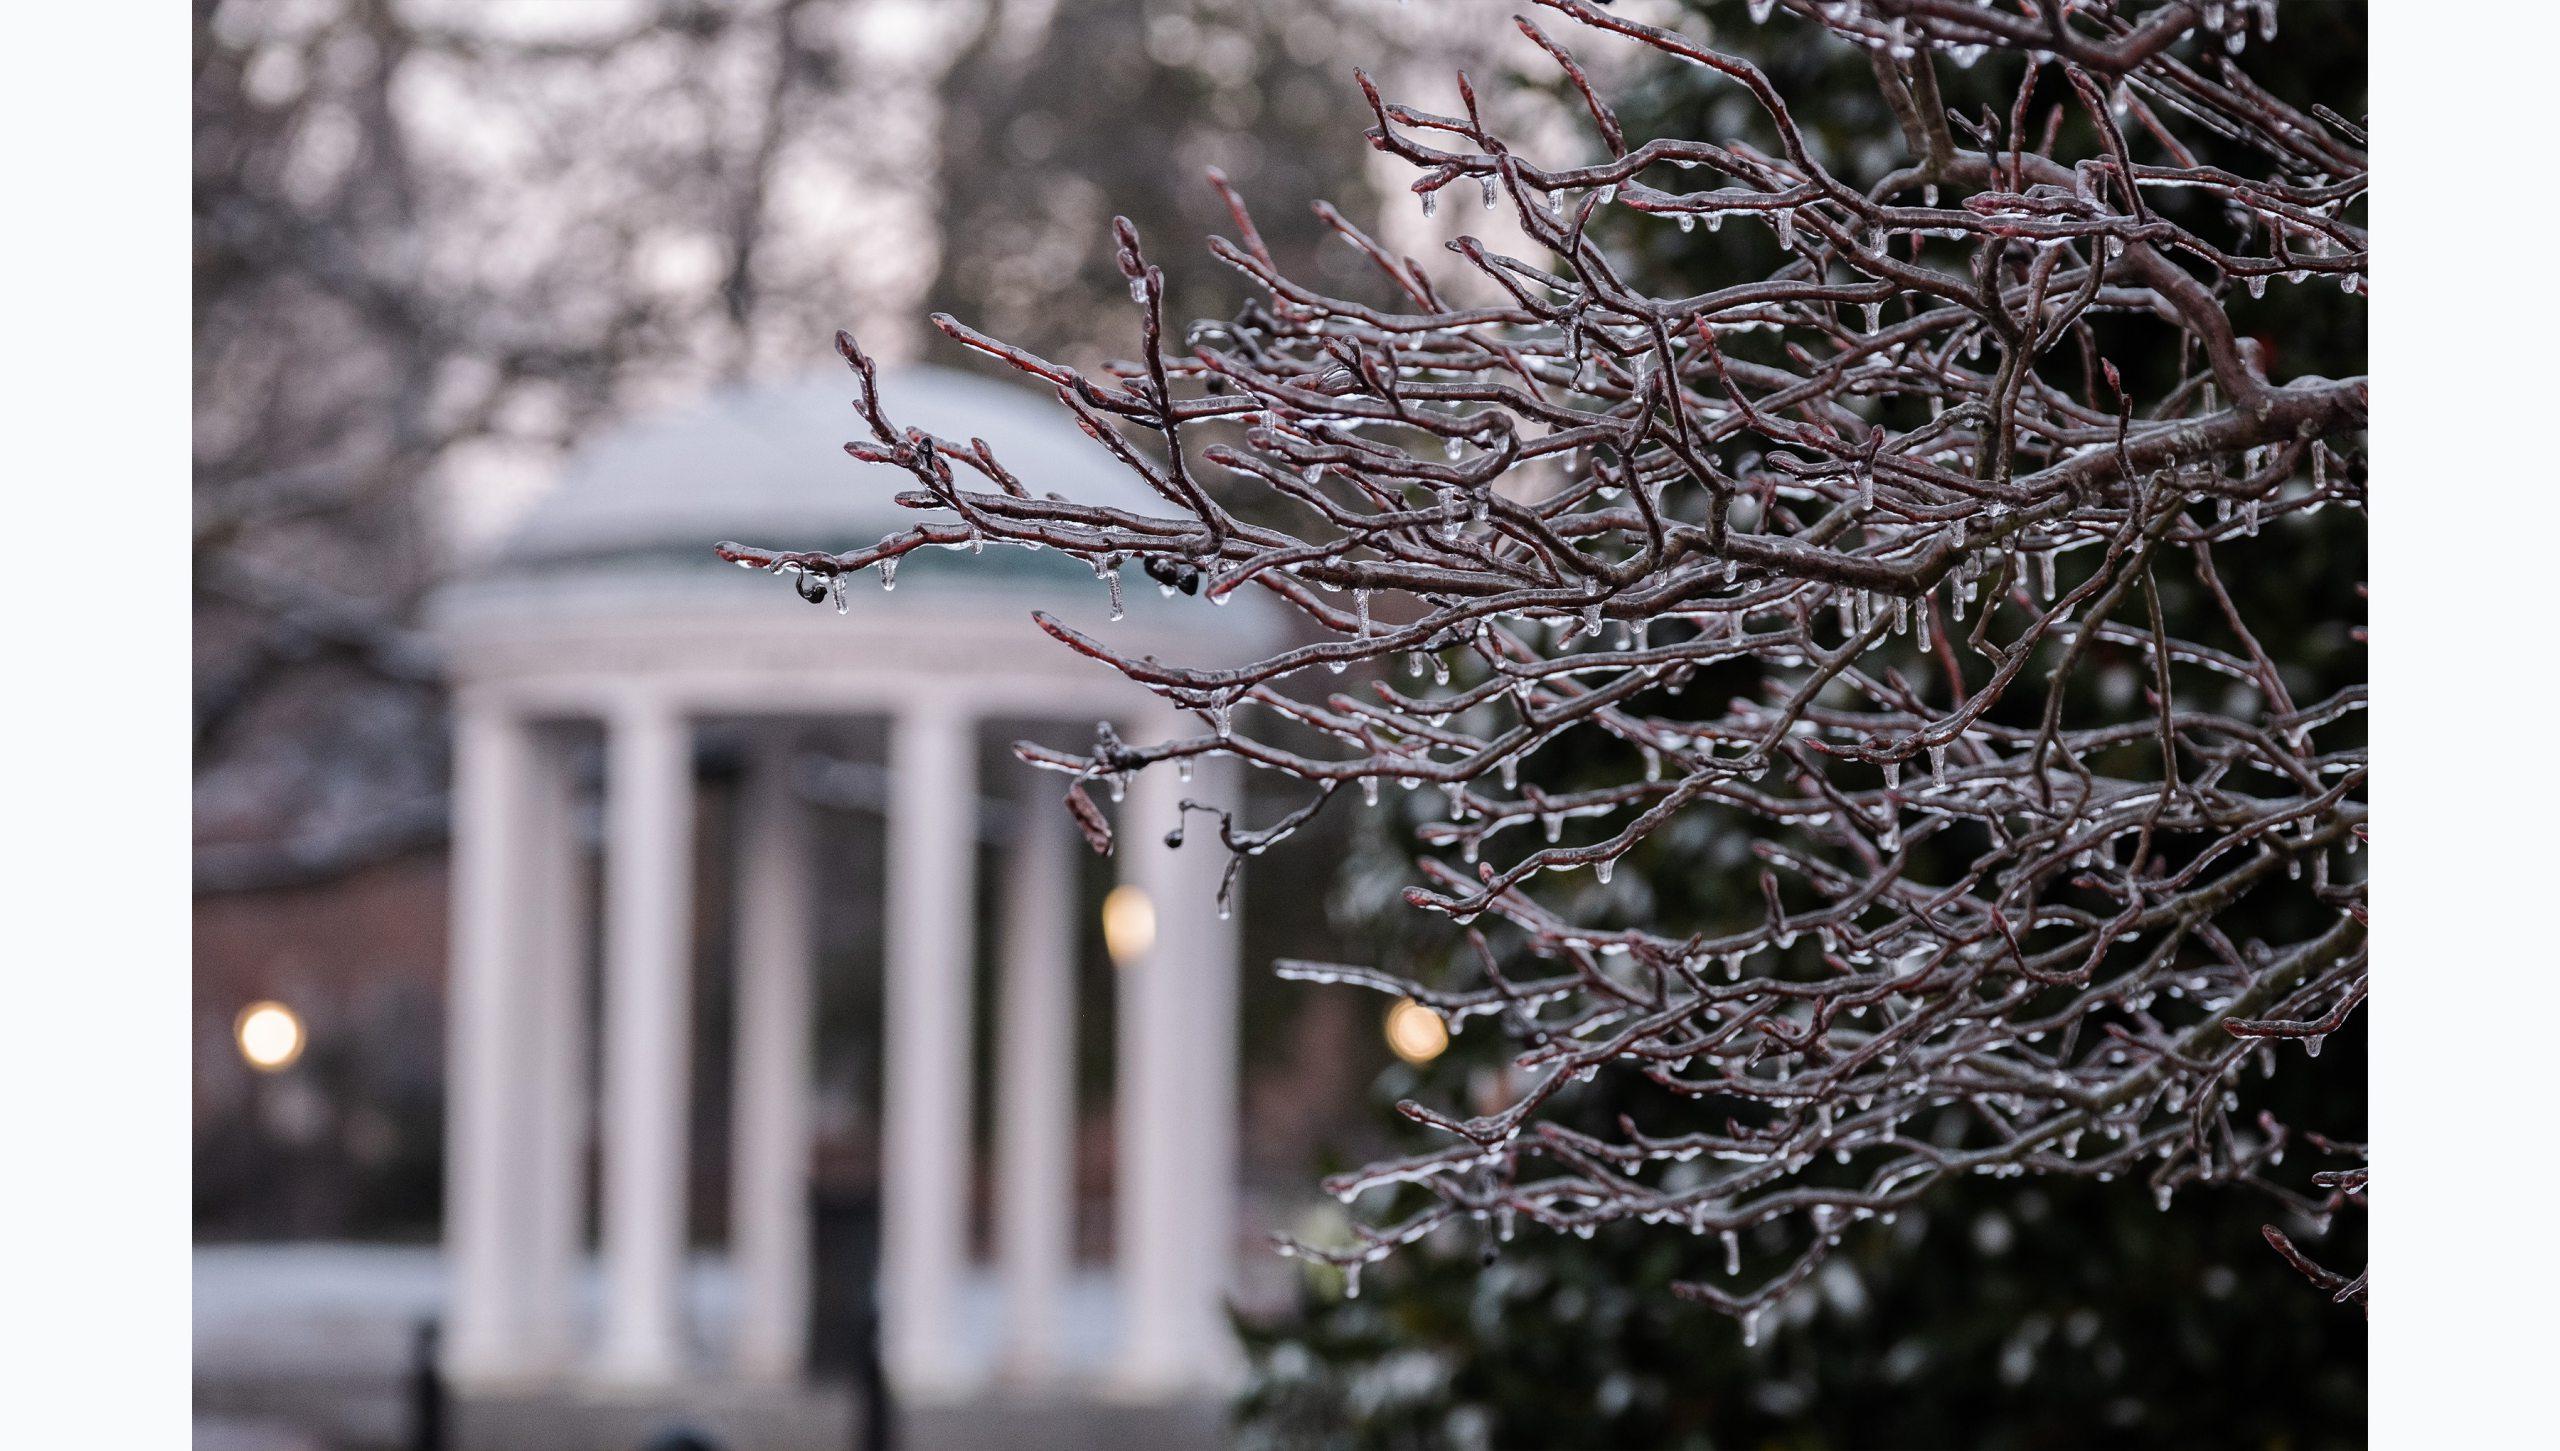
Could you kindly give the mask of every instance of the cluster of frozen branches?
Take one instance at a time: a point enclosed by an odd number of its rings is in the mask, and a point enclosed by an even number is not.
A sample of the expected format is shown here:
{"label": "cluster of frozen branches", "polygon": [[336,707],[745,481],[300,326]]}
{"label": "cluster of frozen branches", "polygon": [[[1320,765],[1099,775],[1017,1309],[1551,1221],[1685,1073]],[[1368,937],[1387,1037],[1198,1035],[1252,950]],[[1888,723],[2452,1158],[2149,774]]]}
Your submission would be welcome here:
{"label": "cluster of frozen branches", "polygon": [[[2362,1151],[2243,1107],[2244,1068],[2315,1054],[2366,994],[2362,688],[2298,700],[2216,564],[2217,549],[2363,499],[2364,380],[2271,376],[2225,304],[2269,284],[2365,290],[2363,131],[2324,106],[2299,109],[2252,82],[2235,61],[2273,5],[1788,0],[1786,10],[1867,51],[1908,158],[1856,183],[1827,170],[1760,69],[1584,0],[1541,0],[1605,38],[1709,69],[1750,94],[1777,145],[1630,137],[1562,42],[1522,19],[1590,114],[1596,161],[1548,165],[1505,144],[1461,75],[1462,115],[1430,114],[1371,93],[1373,145],[1414,165],[1423,205],[1452,189],[1508,210],[1544,256],[1505,257],[1462,235],[1449,246],[1495,305],[1466,306],[1327,207],[1323,220],[1375,264],[1385,304],[1329,297],[1277,273],[1232,190],[1235,238],[1210,245],[1264,295],[1170,347],[1159,273],[1123,222],[1118,255],[1143,321],[1143,358],[1088,374],[937,318],[949,336],[1033,376],[1167,506],[1155,517],[1045,495],[982,445],[900,429],[861,348],[841,337],[872,435],[847,451],[908,470],[927,523],[844,555],[722,546],[739,563],[794,574],[813,599],[918,547],[1041,547],[1214,601],[1259,586],[1312,622],[1314,641],[1237,670],[1132,659],[1050,618],[1043,629],[1200,718],[1196,736],[1025,756],[1077,777],[1070,800],[1101,846],[1109,834],[1083,783],[1212,754],[1304,783],[1308,807],[1262,828],[1222,819],[1228,850],[1257,852],[1349,784],[1436,789],[1414,909],[1443,916],[1473,944],[1472,976],[1455,984],[1300,962],[1284,974],[1374,987],[1516,1038],[1502,1102],[1472,1116],[1406,1103],[1447,1145],[1329,1185],[1398,1206],[1343,1247],[1287,1246],[1351,1271],[1457,1222],[1580,1233],[1631,1220],[1724,1238],[1730,1281],[1676,1287],[1744,1319],[1806,1280],[1855,1221],[1890,1217],[1951,1175],[2072,1175],[2145,1182],[2164,1205],[2183,1184],[2253,1184],[2318,1219],[2363,1197]],[[1675,824],[1750,836],[1759,892],[1722,932],[1586,921],[1616,862],[1676,873]],[[1766,227],[1783,262],[1695,296],[1640,291],[1593,221],[1614,207],[1616,236],[1647,226]],[[1601,1071],[1649,1079],[1665,1113],[1602,1136],[1541,1113]],[[1941,68],[1989,55],[2016,67],[2015,105],[1967,118],[1941,99]],[[2269,1172],[2295,1142],[2355,1165],[2288,1189]],[[2365,1282],[2320,1267],[2271,1227],[2275,1248],[2340,1300],[2363,1300]],[[1348,666],[1402,660],[1360,696],[1328,684]],[[2244,172],[2198,160],[2181,129],[2258,162]],[[1541,790],[1543,752],[1602,782]],[[2120,371],[2105,338],[2145,350]],[[2098,688],[2103,659],[2135,688]]]}

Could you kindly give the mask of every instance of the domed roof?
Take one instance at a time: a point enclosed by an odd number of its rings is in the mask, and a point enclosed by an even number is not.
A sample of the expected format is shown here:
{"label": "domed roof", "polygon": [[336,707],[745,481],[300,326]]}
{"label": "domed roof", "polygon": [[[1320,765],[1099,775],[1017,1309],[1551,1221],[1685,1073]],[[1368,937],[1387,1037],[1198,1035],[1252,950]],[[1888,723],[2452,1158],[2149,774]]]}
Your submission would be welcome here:
{"label": "domed roof", "polygon": [[[929,516],[894,505],[894,494],[917,487],[913,476],[895,466],[857,461],[841,451],[846,439],[870,439],[869,425],[852,406],[860,381],[843,370],[791,382],[726,387],[690,407],[633,420],[592,440],[573,453],[558,485],[539,498],[499,550],[499,564],[536,563],[675,551],[703,556],[720,539],[787,549],[848,549],[914,526]],[[882,375],[879,392],[890,419],[957,442],[980,437],[1033,493],[1057,492],[1075,500],[1162,517],[1177,512],[1091,442],[1056,403],[1024,387],[934,367],[915,366]]]}
{"label": "domed roof", "polygon": [[[645,671],[700,680],[760,660],[799,687],[822,671],[992,676],[1084,675],[1098,667],[1042,636],[1027,615],[1041,609],[1125,652],[1205,665],[1243,664],[1277,647],[1292,633],[1287,610],[1259,589],[1240,591],[1225,610],[1161,592],[1133,568],[1117,593],[1081,562],[1051,549],[919,550],[902,557],[894,593],[853,580],[843,603],[853,619],[806,605],[787,581],[722,564],[712,547],[723,539],[777,549],[845,551],[950,514],[899,508],[892,498],[917,486],[905,469],[850,459],[841,444],[870,432],[852,405],[859,381],[840,372],[793,382],[727,388],[684,408],[627,421],[583,444],[490,557],[440,587],[427,610],[458,677]],[[1019,385],[924,366],[883,375],[882,404],[893,421],[957,442],[980,437],[1028,489],[1166,519],[1180,513],[1111,459],[1053,400]]]}

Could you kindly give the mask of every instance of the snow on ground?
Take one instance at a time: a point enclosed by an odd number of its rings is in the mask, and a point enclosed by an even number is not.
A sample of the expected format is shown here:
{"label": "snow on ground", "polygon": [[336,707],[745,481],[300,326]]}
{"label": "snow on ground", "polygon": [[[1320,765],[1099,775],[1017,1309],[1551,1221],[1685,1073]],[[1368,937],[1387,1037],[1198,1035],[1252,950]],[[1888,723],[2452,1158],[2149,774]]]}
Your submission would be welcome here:
{"label": "snow on ground", "polygon": [[[446,1297],[442,1252],[435,1246],[302,1243],[274,1245],[205,1245],[194,1250],[192,1279],[196,1377],[200,1382],[273,1376],[377,1378],[399,1375],[408,1365],[417,1324],[442,1312]],[[1117,1337],[1116,1288],[1103,1270],[1087,1269],[1070,1276],[1063,1299],[1062,1356],[1074,1371],[1102,1373]],[[703,1254],[689,1264],[687,1291],[699,1365],[714,1371],[734,1312],[735,1281],[723,1256]],[[1003,1321],[1002,1291],[991,1273],[978,1271],[965,1281],[959,1305],[964,1362],[973,1368],[992,1365]],[[579,1314],[592,1327],[600,1300],[600,1276],[591,1260],[578,1275]]]}

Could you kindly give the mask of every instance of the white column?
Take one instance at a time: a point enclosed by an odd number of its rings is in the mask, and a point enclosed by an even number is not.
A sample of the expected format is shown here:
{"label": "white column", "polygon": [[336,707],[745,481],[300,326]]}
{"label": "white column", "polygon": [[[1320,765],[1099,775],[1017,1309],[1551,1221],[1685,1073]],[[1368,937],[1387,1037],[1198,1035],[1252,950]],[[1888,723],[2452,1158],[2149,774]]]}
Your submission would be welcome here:
{"label": "white column", "polygon": [[1132,1390],[1165,1391],[1198,1387],[1224,1376],[1233,1353],[1222,1310],[1234,1189],[1235,934],[1233,920],[1221,920],[1215,896],[1227,860],[1210,815],[1193,813],[1179,849],[1164,844],[1184,799],[1225,802],[1220,765],[1212,764],[1187,785],[1165,766],[1137,773],[1119,827],[1124,874],[1153,901],[1158,931],[1152,951],[1120,969],[1117,1233],[1124,1327],[1119,1376]]}
{"label": "white column", "polygon": [[731,1222],[739,1298],[735,1363],[744,1379],[776,1384],[797,1381],[805,1362],[810,1290],[809,1162],[812,1124],[813,950],[812,846],[806,815],[789,778],[795,753],[789,736],[775,732],[751,746],[741,821]]}
{"label": "white column", "polygon": [[1074,1082],[1076,904],[1074,845],[1062,807],[1046,792],[1025,792],[1017,808],[1009,866],[1005,878],[1001,998],[998,1025],[996,1228],[999,1273],[1005,1289],[1005,1338],[1001,1350],[1001,1372],[1015,1381],[1038,1381],[1054,1374],[1059,1359],[1061,1301],[1074,1244],[1073,1147],[1077,1120]]}
{"label": "white column", "polygon": [[465,696],[456,709],[452,809],[452,968],[449,1057],[447,1252],[452,1277],[447,1369],[458,1381],[483,1384],[522,1377],[528,1352],[523,1161],[528,1147],[521,1101],[528,1077],[527,984],[516,968],[526,939],[525,863],[534,770],[530,727],[505,706]]}
{"label": "white column", "polygon": [[526,1111],[532,1149],[526,1166],[528,1260],[524,1271],[529,1310],[528,1369],[551,1376],[569,1369],[577,1349],[577,1271],[585,1246],[585,1148],[590,1124],[588,1075],[590,1019],[586,972],[590,913],[572,749],[555,731],[537,742],[532,785],[532,833],[536,855],[522,877],[527,891],[537,898],[525,938],[532,1054]]}
{"label": "white column", "polygon": [[[1228,857],[1210,829],[1213,818],[1194,815],[1198,825],[1185,851],[1202,853],[1189,863],[1197,884],[1182,916],[1191,941],[1195,1088],[1189,1100],[1197,1114],[1186,1135],[1189,1158],[1202,1180],[1190,1200],[1196,1312],[1205,1318],[1193,1372],[1206,1381],[1223,1384],[1242,1368],[1224,1308],[1234,1287],[1236,1200],[1241,1174],[1236,1143],[1242,1109],[1239,1086],[1241,929],[1246,877],[1240,873],[1223,914],[1214,897]],[[1242,809],[1241,767],[1219,759],[1198,765],[1189,796],[1232,812]]]}
{"label": "white column", "polygon": [[605,1304],[598,1370],[606,1380],[632,1385],[662,1385],[679,1377],[684,1365],[682,1294],[686,1242],[687,1120],[690,1098],[690,992],[693,781],[690,729],[681,715],[661,702],[630,703],[609,720],[606,783],[606,961],[603,1108],[603,1245]]}
{"label": "white column", "polygon": [[925,701],[904,710],[893,722],[890,757],[884,1053],[883,1236],[880,1300],[887,1371],[901,1392],[930,1398],[961,1387],[954,1307],[966,1258],[971,1125],[969,1060],[974,900],[974,722],[947,702]]}

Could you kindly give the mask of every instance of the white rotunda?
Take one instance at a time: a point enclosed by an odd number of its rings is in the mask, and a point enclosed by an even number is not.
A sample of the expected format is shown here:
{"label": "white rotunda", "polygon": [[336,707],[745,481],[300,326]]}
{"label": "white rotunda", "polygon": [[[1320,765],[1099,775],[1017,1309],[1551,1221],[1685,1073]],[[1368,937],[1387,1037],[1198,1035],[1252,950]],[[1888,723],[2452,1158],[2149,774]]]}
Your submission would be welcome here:
{"label": "white rotunda", "polygon": [[[1040,607],[1131,652],[1200,662],[1243,661],[1275,645],[1281,624],[1263,601],[1178,610],[1137,580],[1119,622],[1089,571],[1053,553],[911,554],[893,592],[854,579],[847,614],[801,602],[787,583],[716,561],[715,541],[846,549],[919,521],[889,501],[909,476],[845,457],[840,443],[863,433],[849,376],[735,389],[588,444],[487,561],[446,588],[433,609],[456,695],[447,1368],[466,1389],[665,1388],[724,1378],[790,1385],[804,1374],[811,1280],[812,904],[821,891],[881,895],[880,1309],[887,1374],[912,1399],[1071,1374],[1060,1307],[1071,1267],[1076,842],[1049,775],[1015,814],[992,893],[977,889],[981,738],[995,722],[1110,723],[1136,741],[1187,729],[1160,701],[1042,635],[1027,616]],[[1142,772],[1122,806],[1116,872],[1154,906],[1154,937],[1116,975],[1112,1332],[1100,1381],[1117,1394],[1183,1394],[1215,1383],[1233,1357],[1220,1303],[1233,1269],[1237,1022],[1235,927],[1214,902],[1223,861],[1213,845],[1165,846],[1181,800],[1231,803],[1239,783],[1206,766],[1191,781]],[[737,874],[728,1260],[736,1290],[717,1345],[689,1317],[686,1281],[697,878],[711,870]],[[1143,512],[1170,513],[1043,398],[996,381],[919,367],[881,380],[891,417],[952,439],[983,438],[1029,487]],[[885,881],[822,876],[791,765],[810,728],[850,720],[876,721],[885,734]],[[1003,1309],[993,1352],[971,1353],[963,1309],[971,1262],[973,964],[981,937],[995,945],[991,1271]],[[735,859],[697,861],[697,740],[708,730],[748,743]],[[590,901],[572,745],[602,735],[600,866]],[[591,1133],[597,1167],[592,1245],[586,1168]],[[580,1304],[590,1253],[601,1293]]]}

